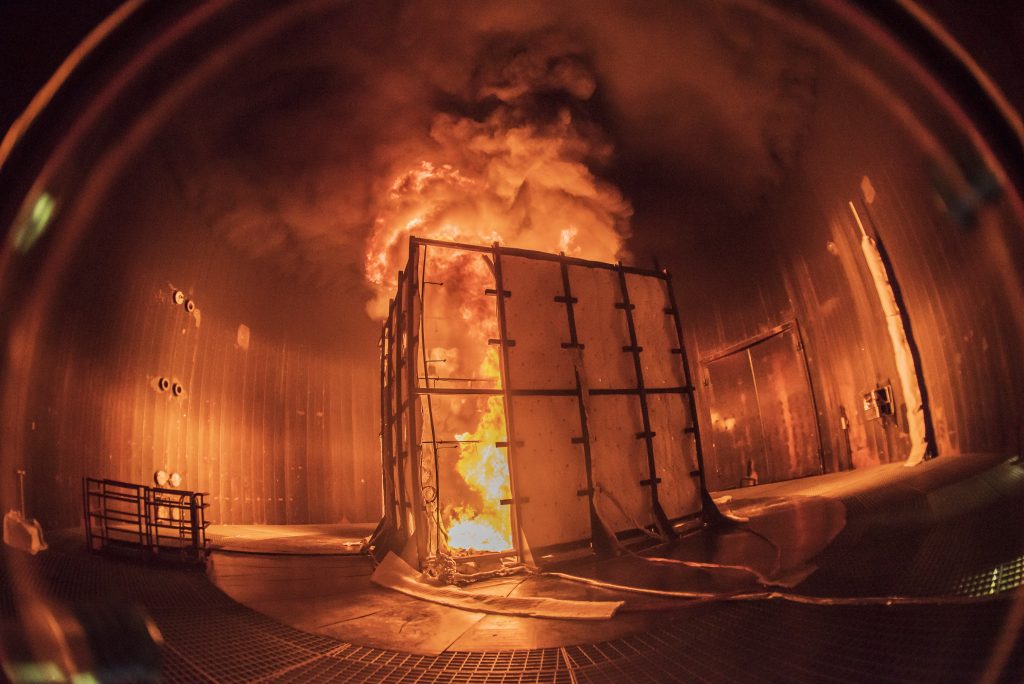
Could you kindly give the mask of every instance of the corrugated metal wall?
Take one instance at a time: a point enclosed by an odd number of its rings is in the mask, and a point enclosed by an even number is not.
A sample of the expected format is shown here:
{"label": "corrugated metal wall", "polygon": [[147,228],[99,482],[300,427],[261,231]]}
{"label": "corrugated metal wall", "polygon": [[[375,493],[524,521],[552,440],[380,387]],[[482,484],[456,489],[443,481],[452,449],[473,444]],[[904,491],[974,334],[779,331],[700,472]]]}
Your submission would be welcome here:
{"label": "corrugated metal wall", "polygon": [[[137,334],[120,338],[118,348],[103,356],[69,353],[51,357],[33,406],[29,439],[30,509],[37,512],[47,526],[75,524],[80,511],[77,490],[83,475],[146,483],[160,467],[183,474],[183,488],[211,492],[211,520],[224,523],[304,523],[372,519],[379,514],[380,488],[375,426],[377,382],[375,369],[335,361],[301,348],[265,342],[255,337],[246,351],[236,344],[235,332],[205,321],[198,329],[170,301],[170,292],[148,291],[138,298],[149,300],[136,321]],[[153,388],[159,373],[186,388],[181,397]],[[81,329],[70,327],[61,350],[82,350]]]}
{"label": "corrugated metal wall", "polygon": [[[676,253],[666,254],[653,236],[638,235],[637,251],[650,250],[676,274],[686,330],[699,359],[705,359],[793,319],[800,325],[817,408],[825,468],[839,470],[904,460],[908,452],[904,400],[882,309],[860,246],[860,231],[849,206],[851,201],[888,252],[917,347],[940,455],[980,452],[1013,452],[1023,436],[1016,417],[1024,410],[1024,374],[1019,363],[1020,241],[1011,211],[997,203],[982,208],[975,224],[961,224],[942,209],[937,190],[944,183],[970,196],[961,173],[973,165],[977,178],[985,178],[982,164],[970,161],[969,146],[951,127],[939,141],[894,100],[873,100],[819,55],[822,64],[808,85],[808,111],[791,120],[798,144],[779,150],[777,178],[764,180],[760,199],[716,214],[697,203],[656,199],[635,221],[678,226]],[[895,394],[896,421],[869,420],[860,403],[863,392],[892,383]],[[701,413],[710,426],[708,376],[703,375]],[[663,168],[665,179],[692,177],[686,168]],[[934,111],[924,110],[935,125],[948,125]],[[764,145],[773,147],[766,129]]]}
{"label": "corrugated metal wall", "polygon": [[[24,413],[29,511],[48,527],[76,525],[81,517],[80,477],[87,475],[147,484],[158,468],[183,474],[182,488],[210,492],[210,520],[222,523],[307,523],[375,520],[380,516],[381,492],[378,429],[378,370],[375,362],[376,326],[361,311],[363,299],[332,286],[287,276],[270,263],[240,252],[186,209],[152,191],[172,182],[159,166],[140,171],[120,187],[128,201],[102,215],[76,254],[37,339]],[[183,387],[181,396],[157,388],[160,376]],[[196,303],[194,313],[173,300],[178,288]]]}

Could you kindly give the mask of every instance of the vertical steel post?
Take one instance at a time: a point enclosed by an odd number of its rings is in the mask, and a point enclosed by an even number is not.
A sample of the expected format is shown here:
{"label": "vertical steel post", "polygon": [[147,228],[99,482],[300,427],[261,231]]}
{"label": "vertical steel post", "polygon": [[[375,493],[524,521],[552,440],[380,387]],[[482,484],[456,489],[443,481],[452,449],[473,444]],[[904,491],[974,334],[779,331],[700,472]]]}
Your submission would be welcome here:
{"label": "vertical steel post", "polygon": [[[577,492],[578,496],[587,495],[589,504],[591,527],[591,541],[592,547],[597,541],[597,530],[603,529],[596,511],[594,500],[594,487],[592,465],[592,454],[588,421],[582,384],[578,369],[574,368],[576,396],[579,411],[581,434],[579,442],[583,448],[587,486],[586,490]],[[562,343],[562,348],[579,353],[585,348],[579,340],[575,317],[574,306],[578,301],[572,294],[568,265],[564,258],[559,261],[563,287],[563,295],[555,298],[556,302],[565,303],[570,337],[569,343]],[[605,531],[610,534],[611,530]],[[564,253],[559,255],[564,257]]]}
{"label": "vertical steel post", "polygon": [[390,409],[392,385],[389,381],[389,372],[391,348],[389,342],[389,330],[394,313],[394,300],[389,304],[389,313],[388,318],[381,330],[380,344],[380,436],[382,485],[385,517],[391,525],[395,525],[394,485],[393,478],[392,461],[393,457],[391,439],[392,421]]}
{"label": "vertical steel post", "polygon": [[400,418],[396,419],[396,412],[400,409],[400,396],[396,397],[396,341],[395,329],[399,308],[399,301],[393,298],[389,304],[389,315],[382,332],[382,363],[381,412],[382,484],[384,491],[386,524],[396,531],[406,528],[402,520],[401,493],[401,481],[399,477],[399,462],[396,452],[396,443],[400,441],[400,432],[396,433],[396,420],[400,428],[401,422]]}
{"label": "vertical steel post", "polygon": [[90,511],[90,504],[89,481],[88,477],[83,477],[82,481],[83,499],[83,504],[85,519],[85,531],[87,542],[87,548],[91,551],[93,550],[92,529],[92,523]]}
{"label": "vertical steel post", "polygon": [[393,443],[393,464],[396,478],[398,518],[397,529],[407,538],[411,533],[408,523],[408,507],[406,481],[404,467],[405,457],[408,447],[403,435],[407,435],[404,428],[406,422],[403,405],[404,395],[404,383],[401,371],[404,367],[402,334],[404,325],[405,281],[404,271],[398,274],[392,334],[393,338],[392,351],[393,397],[395,402],[393,427],[396,438]]}
{"label": "vertical steel post", "polygon": [[200,556],[199,541],[199,537],[197,525],[197,520],[196,495],[191,492],[189,498],[190,524],[191,538],[193,550],[198,560]]}
{"label": "vertical steel post", "polygon": [[387,327],[392,314],[389,306],[388,320],[382,325],[378,344],[380,352],[379,375],[379,393],[380,397],[379,410],[379,429],[381,472],[383,492],[384,515],[389,518],[391,508],[388,488],[386,484],[388,478],[387,453],[388,449],[385,435],[390,428],[389,422],[387,418],[388,384],[386,378],[386,370],[388,349],[386,340],[387,334]]}
{"label": "vertical steel post", "polygon": [[642,363],[640,355],[642,349],[639,345],[633,315],[634,306],[630,301],[625,271],[620,261],[618,270],[622,301],[618,306],[625,313],[630,342],[630,346],[622,348],[624,352],[630,352],[633,359],[637,385],[637,392],[640,402],[643,431],[635,436],[644,439],[646,448],[649,468],[649,480],[639,483],[650,486],[652,506],[656,519],[664,534],[668,536],[674,536],[672,527],[660,503],[658,496],[658,479],[653,444],[654,433],[651,428],[646,389],[644,381]]}
{"label": "vertical steel post", "polygon": [[[440,506],[439,454],[430,384],[430,365],[427,352],[425,313],[426,279],[427,258],[428,250],[424,244],[421,248],[422,254],[422,267],[419,280],[419,319],[417,329],[419,341],[420,356],[423,364],[424,395],[427,409],[427,422],[430,428],[430,442],[431,446],[434,499],[435,506]],[[441,546],[441,528],[440,515],[428,516],[429,512],[426,499],[424,499],[424,521],[428,534],[433,527],[433,539],[428,538],[429,554],[432,558],[439,553]],[[423,492],[422,480],[423,470],[421,463],[420,475],[421,481],[420,491]]]}
{"label": "vertical steel post", "polygon": [[685,384],[688,396],[690,423],[688,430],[693,436],[698,466],[699,483],[702,500],[702,516],[705,520],[718,519],[722,517],[712,499],[707,488],[701,437],[696,406],[696,394],[685,346],[680,314],[673,288],[671,273],[666,269],[662,269],[669,304],[669,308],[665,313],[673,317]]}
{"label": "vertical steel post", "polygon": [[502,394],[505,412],[506,432],[506,458],[508,467],[511,502],[511,521],[514,543],[519,562],[527,562],[522,527],[521,497],[515,485],[514,465],[514,453],[517,442],[515,436],[509,361],[509,352],[510,340],[508,334],[505,306],[506,291],[504,286],[501,259],[501,248],[496,241],[492,247],[496,296],[496,306],[499,329],[499,344],[501,352]]}
{"label": "vertical steel post", "polygon": [[423,504],[420,480],[420,446],[417,438],[418,430],[417,414],[419,399],[416,351],[420,341],[417,334],[415,301],[418,295],[418,263],[419,243],[411,238],[409,246],[409,259],[406,270],[406,305],[405,314],[407,342],[405,352],[407,393],[408,397],[408,475],[411,479],[410,504],[414,513],[414,529],[420,563],[426,560],[428,552],[428,543],[426,526],[424,520],[426,512]]}

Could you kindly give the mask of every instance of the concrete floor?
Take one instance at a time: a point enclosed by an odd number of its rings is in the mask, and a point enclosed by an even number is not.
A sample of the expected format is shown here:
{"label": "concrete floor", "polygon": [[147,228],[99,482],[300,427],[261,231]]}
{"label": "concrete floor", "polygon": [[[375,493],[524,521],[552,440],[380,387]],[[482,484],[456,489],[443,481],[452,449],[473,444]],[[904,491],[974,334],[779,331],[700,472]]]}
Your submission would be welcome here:
{"label": "concrete floor", "polygon": [[[667,544],[612,558],[578,561],[557,570],[590,579],[662,591],[700,592],[716,596],[772,590],[839,598],[947,595],[975,568],[981,571],[1024,555],[1024,538],[1013,524],[1003,526],[1018,537],[1007,537],[979,553],[968,538],[950,538],[980,514],[988,527],[1000,527],[999,507],[1024,496],[1024,467],[1003,455],[939,459],[914,468],[892,465],[865,471],[852,471],[717,493],[720,509],[736,522],[723,528],[705,529]],[[360,645],[434,655],[447,651],[548,648],[621,638],[650,630],[667,612],[681,608],[685,601],[600,588],[541,574],[516,576],[470,585],[466,591],[508,596],[539,596],[591,600],[624,600],[621,612],[601,623],[516,617],[461,610],[413,598],[374,585],[369,578],[374,566],[368,555],[318,556],[331,544],[342,547],[366,528],[236,526],[212,530],[215,547],[208,572],[213,583],[238,602],[297,629]],[[699,568],[649,561],[648,556],[751,569]],[[943,541],[947,558],[916,558],[914,549],[933,551],[935,534]]]}
{"label": "concrete floor", "polygon": [[[684,600],[629,594],[619,615],[602,623],[579,623],[477,614],[428,603],[369,585],[370,560],[357,555],[282,554],[281,545],[294,552],[303,536],[314,550],[324,545],[317,537],[348,538],[347,530],[256,530],[248,542],[266,543],[270,553],[215,551],[208,574],[154,559],[130,559],[85,552],[81,530],[47,534],[51,549],[34,557],[12,552],[0,567],[0,640],[6,665],[34,653],[25,624],[53,625],[46,615],[77,621],[88,637],[93,671],[103,681],[137,681],[139,672],[157,672],[163,681],[273,681],[654,682],[874,681],[878,682],[1024,682],[1024,537],[1019,522],[1024,503],[1024,468],[1018,458],[971,455],[942,459],[911,469],[888,467],[734,491],[722,508],[748,522],[691,536],[646,552],[677,559],[741,560],[778,582],[809,572],[791,588],[776,586],[751,598],[749,573],[700,570],[624,556],[564,567],[581,576],[660,588],[694,588],[715,593],[714,598]],[[474,591],[602,599],[618,594],[546,575],[476,585]],[[163,636],[158,654],[139,627],[146,616]]]}

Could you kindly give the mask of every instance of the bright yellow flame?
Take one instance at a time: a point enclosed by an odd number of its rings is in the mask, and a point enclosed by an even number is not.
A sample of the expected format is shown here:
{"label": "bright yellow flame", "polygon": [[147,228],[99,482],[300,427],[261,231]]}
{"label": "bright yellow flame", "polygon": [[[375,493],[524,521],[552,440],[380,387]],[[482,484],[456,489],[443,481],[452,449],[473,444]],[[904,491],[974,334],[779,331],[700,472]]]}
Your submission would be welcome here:
{"label": "bright yellow flame", "polygon": [[[451,523],[448,528],[448,547],[455,549],[486,551],[504,551],[512,548],[510,510],[499,502],[511,497],[507,457],[503,449],[495,445],[507,440],[503,397],[493,396],[488,398],[486,411],[482,415],[475,431],[457,435],[460,453],[457,470],[470,488],[480,494],[483,504],[480,511],[469,505],[454,507]],[[481,370],[497,364],[497,353],[487,355]]]}

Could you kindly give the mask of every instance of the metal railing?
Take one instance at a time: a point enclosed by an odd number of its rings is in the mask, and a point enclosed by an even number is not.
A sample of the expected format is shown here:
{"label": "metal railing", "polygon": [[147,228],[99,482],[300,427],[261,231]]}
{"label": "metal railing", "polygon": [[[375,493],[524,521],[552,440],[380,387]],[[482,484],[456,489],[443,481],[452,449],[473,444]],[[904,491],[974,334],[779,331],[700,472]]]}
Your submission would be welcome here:
{"label": "metal railing", "polygon": [[110,548],[140,549],[156,555],[174,553],[187,560],[205,560],[208,553],[205,512],[209,505],[205,501],[206,493],[153,487],[104,479],[85,477],[83,481],[83,499],[87,547],[95,552]]}

